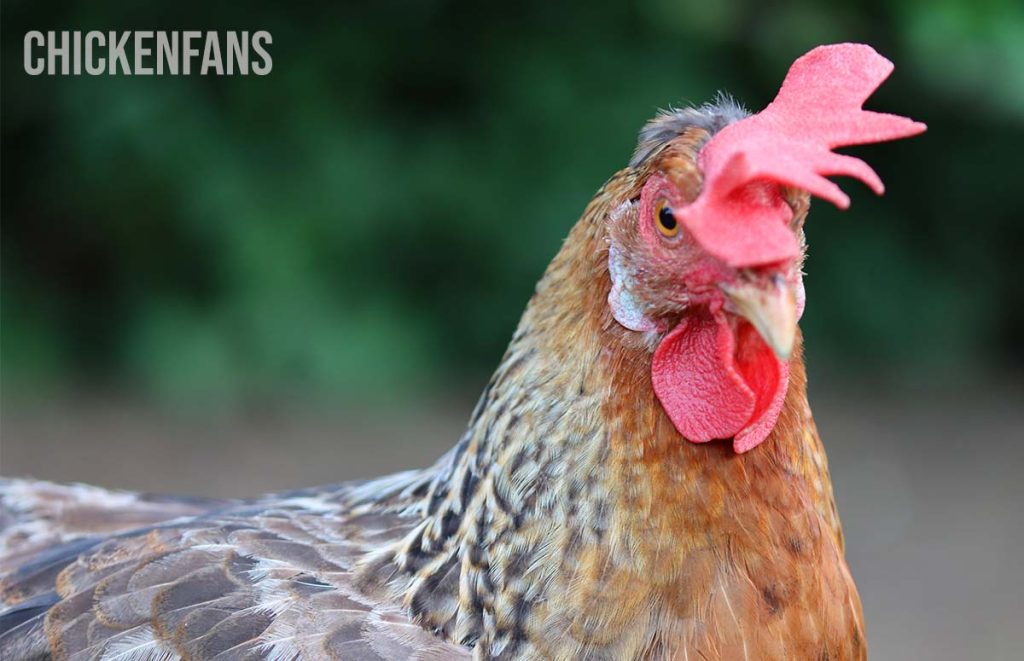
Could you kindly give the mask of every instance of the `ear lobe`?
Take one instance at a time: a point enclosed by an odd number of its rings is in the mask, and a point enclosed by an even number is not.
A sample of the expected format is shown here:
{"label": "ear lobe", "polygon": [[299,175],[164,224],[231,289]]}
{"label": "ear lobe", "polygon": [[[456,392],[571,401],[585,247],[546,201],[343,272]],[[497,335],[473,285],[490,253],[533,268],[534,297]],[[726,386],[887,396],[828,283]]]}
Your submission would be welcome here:
{"label": "ear lobe", "polygon": [[609,248],[609,273],[612,285],[608,298],[608,302],[614,317],[619,324],[628,329],[639,332],[657,331],[657,324],[644,314],[639,303],[631,292],[632,280],[621,253],[613,242]]}
{"label": "ear lobe", "polygon": [[803,280],[802,274],[798,274],[796,288],[796,301],[797,307],[796,316],[798,321],[801,319],[806,305],[806,291]]}

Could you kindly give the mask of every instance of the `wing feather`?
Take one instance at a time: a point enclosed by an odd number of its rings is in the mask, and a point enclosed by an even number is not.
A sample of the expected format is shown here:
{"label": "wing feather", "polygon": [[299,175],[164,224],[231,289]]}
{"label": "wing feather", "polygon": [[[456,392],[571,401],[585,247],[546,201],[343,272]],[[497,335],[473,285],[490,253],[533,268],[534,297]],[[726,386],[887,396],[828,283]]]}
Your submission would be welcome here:
{"label": "wing feather", "polygon": [[[446,642],[417,625],[399,604],[357,592],[353,574],[359,557],[411,531],[416,519],[396,504],[389,512],[352,511],[341,487],[236,503],[181,501],[87,488],[3,480],[0,484],[0,510],[7,525],[0,533],[0,592],[7,610],[0,610],[0,637],[5,661],[55,657],[76,660],[150,661],[268,659],[275,660],[322,659],[346,661],[469,659],[469,649]],[[380,482],[397,495],[418,478],[411,474]],[[105,506],[112,515],[110,524],[101,522]],[[359,491],[364,497],[370,483],[362,484]]]}

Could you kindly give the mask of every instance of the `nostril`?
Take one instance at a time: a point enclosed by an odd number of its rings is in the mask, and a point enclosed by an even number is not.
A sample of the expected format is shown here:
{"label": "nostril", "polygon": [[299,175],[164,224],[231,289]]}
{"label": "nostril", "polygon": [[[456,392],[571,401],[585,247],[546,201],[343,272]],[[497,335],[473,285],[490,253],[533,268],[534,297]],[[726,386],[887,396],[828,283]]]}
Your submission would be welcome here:
{"label": "nostril", "polygon": [[785,277],[786,263],[780,261],[767,264],[744,268],[740,270],[740,279],[749,282],[763,282],[768,281],[775,285],[781,284],[785,282]]}

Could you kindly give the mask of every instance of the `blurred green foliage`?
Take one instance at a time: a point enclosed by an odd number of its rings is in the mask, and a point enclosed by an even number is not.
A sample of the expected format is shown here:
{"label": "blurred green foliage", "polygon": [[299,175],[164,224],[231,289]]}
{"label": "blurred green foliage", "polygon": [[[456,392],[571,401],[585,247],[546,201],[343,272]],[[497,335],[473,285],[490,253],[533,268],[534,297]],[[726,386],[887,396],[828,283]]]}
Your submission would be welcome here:
{"label": "blurred green foliage", "polygon": [[[328,401],[339,396],[403,393],[480,376],[495,364],[537,277],[599,184],[629,158],[637,129],[659,106],[702,102],[725,88],[756,110],[771,99],[792,59],[820,42],[869,42],[897,63],[896,72],[870,105],[926,121],[930,133],[910,141],[858,149],[880,172],[890,192],[878,201],[861,184],[845,183],[855,202],[847,215],[817,203],[810,219],[809,306],[803,323],[813,361],[843,374],[945,379],[979,370],[1021,367],[1024,305],[1017,262],[1024,237],[1018,193],[1024,133],[1024,6],[1017,0],[859,0],[847,3],[643,0],[616,6],[587,2],[488,3],[406,0],[363,3],[151,3],[105,0],[69,5],[10,0],[3,5],[2,375],[7,394],[42,393],[64,386],[128,388],[163,401],[220,406],[282,394]],[[29,77],[22,69],[22,38],[29,29],[269,29],[274,71],[267,77]]]}

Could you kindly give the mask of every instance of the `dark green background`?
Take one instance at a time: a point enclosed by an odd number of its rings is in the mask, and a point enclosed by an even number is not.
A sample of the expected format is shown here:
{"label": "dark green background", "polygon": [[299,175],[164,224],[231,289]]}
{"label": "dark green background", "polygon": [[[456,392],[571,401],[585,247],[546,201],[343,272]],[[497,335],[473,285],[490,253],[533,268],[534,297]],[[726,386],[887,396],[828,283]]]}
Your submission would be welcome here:
{"label": "dark green background", "polygon": [[[772,2],[649,0],[631,3],[494,3],[430,1],[219,5],[191,0],[158,4],[105,0],[74,5],[6,0],[3,9],[2,375],[6,396],[45,397],[67,389],[124,389],[171,406],[223,408],[283,396],[328,402],[353,396],[412,395],[421,388],[480,382],[498,358],[537,277],[596,188],[628,159],[637,129],[660,106],[705,101],[724,88],[756,110],[770,101],[791,60],[820,42],[866,41],[896,62],[896,72],[868,107],[909,115],[930,125],[923,138],[854,150],[874,164],[890,191],[878,200],[859,182],[843,182],[854,203],[845,215],[818,202],[809,221],[808,306],[804,321],[812,367],[830,378],[931,384],[1021,370],[1024,305],[1018,261],[1024,232],[1020,159],[1024,140],[1024,5],[1016,1]],[[22,71],[22,38],[29,29],[266,29],[272,33],[273,72],[267,77],[30,77]]]}

